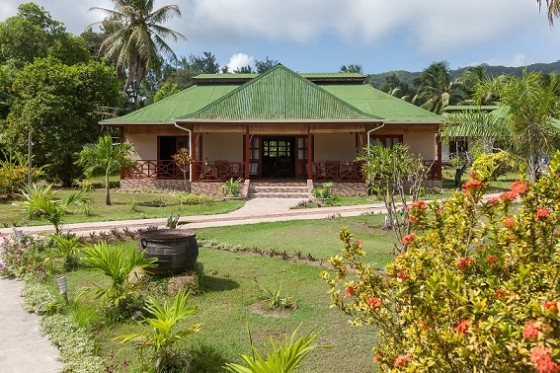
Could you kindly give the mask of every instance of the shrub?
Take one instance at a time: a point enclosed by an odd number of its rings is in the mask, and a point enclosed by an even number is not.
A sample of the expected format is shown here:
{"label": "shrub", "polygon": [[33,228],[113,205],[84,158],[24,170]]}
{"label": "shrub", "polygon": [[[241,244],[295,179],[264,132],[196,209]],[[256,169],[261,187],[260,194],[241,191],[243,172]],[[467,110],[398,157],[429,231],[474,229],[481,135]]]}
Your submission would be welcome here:
{"label": "shrub", "polygon": [[20,238],[14,232],[14,234],[0,238],[0,277],[21,277],[26,274],[34,271],[40,266],[41,260],[39,252],[43,247],[31,237],[25,235]]}
{"label": "shrub", "polygon": [[242,178],[235,179],[231,178],[227,180],[226,180],[222,186],[220,188],[225,197],[239,197],[241,194],[241,184]]}
{"label": "shrub", "polygon": [[177,196],[180,205],[191,205],[206,204],[212,202],[213,202],[213,198],[207,195],[188,194],[184,193],[179,193]]}
{"label": "shrub", "polygon": [[373,325],[379,330],[380,340],[374,347],[375,359],[381,370],[395,372],[401,371],[460,372],[472,371],[473,367],[483,367],[484,371],[511,372],[555,372],[560,370],[560,320],[559,316],[560,242],[558,223],[560,207],[560,152],[551,161],[548,174],[532,185],[519,181],[514,183],[511,190],[486,201],[482,199],[493,170],[492,165],[481,171],[474,171],[461,192],[456,192],[452,198],[444,202],[418,203],[410,210],[414,231],[402,239],[406,248],[382,273],[363,263],[364,250],[360,241],[354,239],[346,228],[340,232],[345,247],[341,255],[329,259],[335,272],[322,272],[329,286],[333,305],[351,316],[353,325]]}
{"label": "shrub", "polygon": [[151,353],[151,362],[150,367],[155,367],[154,372],[166,372],[177,371],[184,364],[184,360],[176,350],[175,347],[176,342],[200,330],[200,324],[196,324],[186,327],[178,327],[179,323],[187,319],[195,313],[197,309],[193,306],[187,306],[187,302],[189,297],[189,293],[185,293],[184,290],[180,290],[173,299],[172,303],[161,303],[155,298],[148,298],[147,304],[144,309],[149,315],[145,320],[151,329],[142,332],[119,336],[114,340],[124,343],[139,341],[142,348],[148,348]]}

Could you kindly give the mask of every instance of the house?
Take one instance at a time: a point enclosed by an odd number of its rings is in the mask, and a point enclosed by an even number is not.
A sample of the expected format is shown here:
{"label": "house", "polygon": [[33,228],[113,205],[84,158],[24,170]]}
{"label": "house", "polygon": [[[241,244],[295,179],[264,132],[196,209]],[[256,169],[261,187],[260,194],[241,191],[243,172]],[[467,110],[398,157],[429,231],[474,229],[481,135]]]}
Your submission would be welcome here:
{"label": "house", "polygon": [[367,76],[356,73],[299,74],[280,64],[261,74],[202,74],[195,77],[193,86],[165,99],[126,115],[100,122],[105,126],[120,128],[121,138],[126,138],[135,146],[137,169],[121,170],[121,188],[170,188],[183,189],[183,175],[172,160],[172,156],[182,147],[189,149],[192,160],[187,178],[193,193],[216,194],[223,181],[232,178],[243,178],[246,196],[254,185],[264,182],[281,185],[289,182],[303,185],[309,191],[315,184],[334,180],[337,194],[364,194],[365,188],[359,164],[354,162],[355,155],[368,143],[378,142],[388,146],[398,143],[407,143],[412,151],[421,155],[426,164],[431,165],[430,182],[441,183],[441,143],[437,137],[440,120],[439,116],[375,89],[365,83]]}

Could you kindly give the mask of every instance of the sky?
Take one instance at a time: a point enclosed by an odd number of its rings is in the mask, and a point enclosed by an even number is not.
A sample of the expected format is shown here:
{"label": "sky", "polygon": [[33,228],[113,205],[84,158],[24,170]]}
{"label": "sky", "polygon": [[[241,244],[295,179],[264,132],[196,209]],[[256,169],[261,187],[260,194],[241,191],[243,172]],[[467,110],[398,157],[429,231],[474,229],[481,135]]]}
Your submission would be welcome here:
{"label": "sky", "polygon": [[[169,20],[168,27],[185,35],[188,40],[170,44],[178,56],[202,56],[203,52],[212,52],[220,66],[228,65],[230,70],[270,58],[297,72],[338,72],[342,65],[361,65],[363,73],[370,74],[397,70],[422,71],[434,62],[447,61],[451,69],[482,64],[516,66],[542,62],[547,63],[560,60],[560,19],[555,27],[549,26],[545,7],[539,12],[535,0],[475,0],[463,1],[441,0],[181,0],[169,1],[155,0],[155,8],[171,4],[179,5],[183,17]],[[70,33],[79,34],[88,26],[103,19],[104,13],[97,11],[87,11],[92,7],[113,8],[112,0],[34,0],[48,11],[54,19],[63,22]],[[12,0],[0,0],[0,21],[16,14],[18,5],[28,1]]]}

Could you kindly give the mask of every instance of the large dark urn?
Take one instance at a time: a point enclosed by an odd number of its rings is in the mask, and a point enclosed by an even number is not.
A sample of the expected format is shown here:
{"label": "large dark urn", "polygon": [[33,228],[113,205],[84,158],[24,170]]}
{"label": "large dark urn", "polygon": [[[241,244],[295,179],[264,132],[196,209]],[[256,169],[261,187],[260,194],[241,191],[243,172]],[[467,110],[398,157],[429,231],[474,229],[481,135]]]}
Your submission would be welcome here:
{"label": "large dark urn", "polygon": [[150,272],[156,275],[166,275],[177,274],[194,269],[198,255],[198,247],[196,239],[196,234],[193,230],[175,229],[166,229],[162,230],[155,230],[140,232],[139,249],[145,252],[145,257],[150,258],[154,257],[158,259],[156,265],[147,269]]}

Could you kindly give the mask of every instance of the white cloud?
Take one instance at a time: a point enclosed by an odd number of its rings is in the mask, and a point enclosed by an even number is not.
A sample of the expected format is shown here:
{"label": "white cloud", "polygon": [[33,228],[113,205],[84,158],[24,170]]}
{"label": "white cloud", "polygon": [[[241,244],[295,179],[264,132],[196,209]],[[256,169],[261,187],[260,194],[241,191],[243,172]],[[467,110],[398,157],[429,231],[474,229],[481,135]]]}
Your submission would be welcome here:
{"label": "white cloud", "polygon": [[236,53],[230,57],[229,61],[226,65],[231,73],[239,68],[249,66],[247,65],[253,66],[255,61],[255,58],[246,54],[242,53]]}

